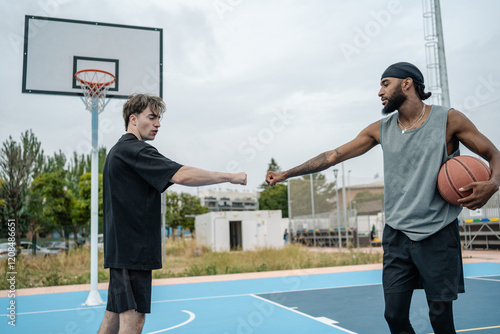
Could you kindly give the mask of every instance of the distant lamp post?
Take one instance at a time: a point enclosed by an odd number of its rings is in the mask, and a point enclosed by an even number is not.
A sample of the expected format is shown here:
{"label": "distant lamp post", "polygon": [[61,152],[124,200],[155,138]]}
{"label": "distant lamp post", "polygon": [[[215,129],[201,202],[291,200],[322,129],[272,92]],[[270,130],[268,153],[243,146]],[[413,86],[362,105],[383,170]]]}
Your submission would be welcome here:
{"label": "distant lamp post", "polygon": [[337,219],[338,232],[338,236],[339,248],[340,250],[342,247],[341,233],[340,224],[340,219],[338,193],[338,169],[333,169],[334,174],[335,178],[335,182],[336,198]]}
{"label": "distant lamp post", "polygon": [[355,220],[356,236],[357,248],[361,247],[360,246],[359,243],[359,239],[358,222],[357,209],[356,205],[356,201],[354,200],[352,201],[352,205],[354,208],[355,216]]}
{"label": "distant lamp post", "polygon": [[351,170],[348,170],[348,195],[349,205],[349,209],[352,210],[352,204],[351,193],[350,180],[350,176]]}

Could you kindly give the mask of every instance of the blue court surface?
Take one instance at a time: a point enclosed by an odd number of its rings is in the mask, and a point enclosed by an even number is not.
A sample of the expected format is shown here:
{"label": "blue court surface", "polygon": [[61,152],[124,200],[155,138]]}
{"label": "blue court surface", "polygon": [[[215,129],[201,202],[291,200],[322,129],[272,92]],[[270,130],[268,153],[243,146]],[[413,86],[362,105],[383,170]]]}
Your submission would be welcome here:
{"label": "blue court surface", "polygon": [[[381,270],[289,276],[216,282],[153,286],[152,314],[147,315],[143,333],[215,333],[219,334],[284,333],[356,333],[369,334],[388,333],[388,328],[383,317],[384,304],[381,283]],[[91,307],[82,306],[89,292],[70,292],[16,297],[15,327],[9,325],[9,298],[0,298],[0,333],[33,333],[56,334],[96,333],[104,314],[105,306]],[[460,295],[454,306],[456,328],[458,333],[500,333],[500,263],[464,263],[466,279],[466,293]],[[423,292],[419,290],[414,293],[411,312],[411,319],[417,333],[433,333],[427,314],[427,306]],[[101,297],[106,302],[107,290],[100,290]]]}

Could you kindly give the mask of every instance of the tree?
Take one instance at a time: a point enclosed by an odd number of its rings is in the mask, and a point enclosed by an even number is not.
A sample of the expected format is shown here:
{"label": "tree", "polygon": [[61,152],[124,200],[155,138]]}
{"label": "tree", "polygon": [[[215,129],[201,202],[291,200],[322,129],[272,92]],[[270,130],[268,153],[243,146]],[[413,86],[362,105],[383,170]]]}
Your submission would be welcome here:
{"label": "tree", "polygon": [[[91,195],[91,155],[78,155],[74,151],[73,158],[68,164],[67,171],[68,187],[73,191],[76,201],[72,216],[73,226],[73,231],[75,235],[84,226],[89,223],[90,219]],[[99,226],[102,227],[103,207],[103,172],[107,151],[106,147],[100,147],[98,153],[98,158],[99,162],[98,169],[99,174],[98,177],[98,208]]]}
{"label": "tree", "polygon": [[[91,209],[91,173],[86,173],[80,176],[80,180],[78,186],[79,191],[77,201],[73,218],[75,219],[75,225],[82,226],[90,221]],[[98,214],[99,220],[102,220],[103,214],[103,175],[99,173],[98,180],[99,187],[98,196]]]}
{"label": "tree", "polygon": [[166,194],[166,202],[167,210],[166,217],[167,225],[171,227],[181,226],[185,229],[189,229],[194,232],[194,224],[195,220],[194,217],[187,217],[189,216],[203,214],[209,212],[208,208],[201,205],[200,199],[198,197],[185,193],[178,194],[174,192]]}
{"label": "tree", "polygon": [[65,155],[60,149],[59,152],[54,153],[53,157],[48,156],[46,157],[43,165],[41,171],[41,173],[49,173],[64,170],[65,165],[67,160]]}
{"label": "tree", "polygon": [[[5,205],[5,200],[1,198],[0,199],[0,210],[2,210]],[[5,182],[4,180],[0,178],[0,190]],[[0,192],[1,194],[1,189]]]}
{"label": "tree", "polygon": [[1,177],[0,179],[0,236],[6,236],[8,233],[8,228],[7,230],[8,225],[4,222],[8,220],[8,218],[6,214],[4,214],[5,202],[5,198],[4,200],[1,196],[2,193],[1,188],[2,188],[5,182]]}
{"label": "tree", "polygon": [[43,164],[44,156],[40,143],[30,129],[21,135],[21,142],[19,143],[13,140],[11,135],[3,144],[0,156],[0,178],[4,181],[3,185],[0,189],[0,198],[5,199],[4,212],[4,216],[15,220],[15,237],[16,245],[20,245],[21,234],[26,231],[28,226],[26,215],[27,211],[27,203],[26,199],[28,195],[30,187],[32,181],[40,171]]}
{"label": "tree", "polygon": [[76,232],[73,228],[72,213],[77,201],[71,190],[67,189],[66,170],[59,170],[50,173],[46,173],[38,175],[33,182],[32,187],[32,194],[36,194],[36,198],[41,198],[43,203],[43,215],[45,218],[45,222],[44,227],[49,230],[51,229],[62,228],[65,232],[66,239],[68,235],[68,231],[73,230],[75,233],[75,243],[76,241]]}
{"label": "tree", "polygon": [[68,185],[75,193],[79,193],[79,189],[80,179],[84,174],[91,172],[90,159],[90,155],[79,155],[75,152],[73,154],[73,159],[68,162],[67,175],[68,181]]}
{"label": "tree", "polygon": [[288,218],[288,187],[283,184],[277,184],[274,186],[268,188],[261,192],[259,199],[259,210],[282,210],[282,218]]}
{"label": "tree", "polygon": [[[273,187],[271,187],[265,182],[259,186],[262,191],[259,197],[259,209],[264,210],[281,210],[283,217],[288,217],[288,186],[283,184],[278,184]],[[272,157],[267,170],[268,171],[280,172],[281,168]]]}
{"label": "tree", "polygon": [[382,193],[378,193],[376,194],[371,192],[367,190],[359,192],[358,192],[352,200],[357,202],[355,203],[371,202],[369,201],[380,200],[384,201],[384,194]]}
{"label": "tree", "polygon": [[[52,156],[46,158],[42,169],[43,173],[33,180],[30,201],[31,225],[35,231],[35,226],[40,226],[47,232],[55,230],[63,231],[66,241],[71,231],[73,233],[75,244],[77,244],[78,234],[83,226],[88,223],[90,216],[90,173],[85,173],[85,171],[90,169],[90,157],[88,156],[73,154],[73,160],[68,163],[66,157],[63,152],[59,151]],[[99,200],[100,206],[100,216],[102,216],[102,176],[101,174],[99,179],[100,187]],[[100,152],[105,154],[106,150],[102,148]],[[43,206],[39,205],[43,202]]]}
{"label": "tree", "polygon": [[384,198],[384,194],[382,193],[373,193],[367,190],[366,190],[358,193],[357,193],[353,199],[353,202],[355,202],[355,206],[358,211],[365,209],[366,209],[366,205],[363,204],[373,205],[374,204],[369,202],[378,202],[381,210],[383,208]]}
{"label": "tree", "polygon": [[27,204],[29,216],[29,227],[33,233],[32,234],[32,241],[35,246],[33,249],[34,256],[36,253],[37,234],[40,232],[50,232],[45,227],[50,225],[50,222],[44,214],[44,210],[45,200],[43,195],[41,191],[33,189],[33,181],[30,188],[30,193],[27,200],[29,204]]}

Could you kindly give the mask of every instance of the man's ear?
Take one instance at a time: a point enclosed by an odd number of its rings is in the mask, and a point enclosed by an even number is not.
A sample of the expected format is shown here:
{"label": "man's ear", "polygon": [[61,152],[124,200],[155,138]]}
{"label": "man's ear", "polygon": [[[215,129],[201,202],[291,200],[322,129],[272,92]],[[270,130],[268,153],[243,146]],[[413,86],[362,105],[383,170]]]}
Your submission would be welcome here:
{"label": "man's ear", "polygon": [[413,79],[411,78],[407,78],[402,80],[401,84],[404,91],[408,91],[413,85]]}
{"label": "man's ear", "polygon": [[137,115],[133,114],[132,113],[129,117],[129,125],[137,126],[135,125],[137,125]]}

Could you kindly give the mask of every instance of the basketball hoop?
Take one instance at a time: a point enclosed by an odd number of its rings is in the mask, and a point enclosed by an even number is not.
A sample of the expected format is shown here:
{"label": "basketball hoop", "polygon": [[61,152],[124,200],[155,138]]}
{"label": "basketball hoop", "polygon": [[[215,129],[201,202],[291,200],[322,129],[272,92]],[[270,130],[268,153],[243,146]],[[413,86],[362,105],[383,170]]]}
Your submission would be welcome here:
{"label": "basketball hoop", "polygon": [[75,73],[75,79],[80,82],[84,96],[82,99],[85,105],[87,110],[92,111],[95,109],[100,113],[106,105],[105,100],[107,92],[111,84],[115,82],[116,79],[114,75],[106,71],[95,69],[84,69]]}

